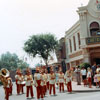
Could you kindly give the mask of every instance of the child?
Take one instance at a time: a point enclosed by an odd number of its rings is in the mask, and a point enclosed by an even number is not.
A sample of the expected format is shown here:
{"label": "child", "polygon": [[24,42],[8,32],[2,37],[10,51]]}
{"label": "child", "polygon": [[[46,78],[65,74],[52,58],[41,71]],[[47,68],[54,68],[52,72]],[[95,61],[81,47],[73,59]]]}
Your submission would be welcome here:
{"label": "child", "polygon": [[100,72],[99,70],[97,77],[99,84],[99,88],[100,86]]}
{"label": "child", "polygon": [[92,84],[91,75],[92,77],[91,73],[91,70],[92,69],[88,68],[87,77],[89,85],[89,88],[92,88]]}
{"label": "child", "polygon": [[98,86],[98,75],[95,71],[94,79],[94,83],[96,83],[96,89]]}

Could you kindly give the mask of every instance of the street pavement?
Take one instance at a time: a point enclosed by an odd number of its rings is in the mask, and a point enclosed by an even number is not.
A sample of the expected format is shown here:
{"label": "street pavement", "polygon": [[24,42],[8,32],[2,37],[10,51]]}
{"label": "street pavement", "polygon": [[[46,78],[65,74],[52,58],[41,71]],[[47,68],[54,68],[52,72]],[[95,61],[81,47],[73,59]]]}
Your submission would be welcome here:
{"label": "street pavement", "polygon": [[[92,88],[92,89],[87,88],[89,87],[84,87],[83,85],[79,86],[76,85],[76,82],[73,82],[73,90],[74,92],[70,94],[70,93],[67,92],[67,88],[65,86],[65,92],[63,93],[59,93],[59,91],[60,90],[56,89],[56,94],[58,95],[54,96],[52,95],[50,96],[49,97],[48,92],[45,98],[43,99],[46,100],[100,100],[100,91],[99,93],[100,90],[100,89],[93,87]],[[14,95],[10,96],[10,100],[28,100],[26,98],[26,94],[18,95],[16,95],[16,86],[14,83],[13,88],[13,94]],[[4,100],[4,91],[2,85],[0,88],[0,100]],[[28,99],[31,100],[37,100],[36,97],[36,89],[34,86],[34,97],[36,98],[32,99]],[[94,92],[96,91],[93,90],[99,90],[99,91]],[[26,91],[25,88],[24,86],[24,91]],[[90,92],[88,92],[89,89]],[[81,91],[86,91],[84,92]],[[79,92],[80,91],[82,92]]]}

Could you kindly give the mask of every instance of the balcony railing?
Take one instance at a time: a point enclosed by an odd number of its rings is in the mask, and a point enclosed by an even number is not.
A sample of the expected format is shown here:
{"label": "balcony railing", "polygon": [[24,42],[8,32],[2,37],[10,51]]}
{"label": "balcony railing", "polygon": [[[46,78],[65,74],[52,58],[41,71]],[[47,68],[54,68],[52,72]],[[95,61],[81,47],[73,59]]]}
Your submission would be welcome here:
{"label": "balcony railing", "polygon": [[86,44],[88,45],[95,44],[99,44],[100,42],[100,36],[96,37],[90,37],[86,38]]}

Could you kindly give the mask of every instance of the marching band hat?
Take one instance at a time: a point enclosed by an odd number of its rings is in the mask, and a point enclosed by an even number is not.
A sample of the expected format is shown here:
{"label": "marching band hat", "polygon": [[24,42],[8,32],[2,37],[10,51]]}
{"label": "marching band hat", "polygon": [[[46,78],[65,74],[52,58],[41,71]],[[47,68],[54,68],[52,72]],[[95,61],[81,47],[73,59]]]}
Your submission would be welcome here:
{"label": "marching band hat", "polygon": [[36,71],[39,71],[40,70],[39,67],[36,67]]}
{"label": "marching band hat", "polygon": [[20,74],[21,73],[21,69],[18,68],[16,71],[16,74]]}
{"label": "marching band hat", "polygon": [[62,68],[60,66],[59,71],[62,72]]}
{"label": "marching band hat", "polygon": [[31,73],[30,68],[27,68],[26,71],[27,75],[29,73]]}

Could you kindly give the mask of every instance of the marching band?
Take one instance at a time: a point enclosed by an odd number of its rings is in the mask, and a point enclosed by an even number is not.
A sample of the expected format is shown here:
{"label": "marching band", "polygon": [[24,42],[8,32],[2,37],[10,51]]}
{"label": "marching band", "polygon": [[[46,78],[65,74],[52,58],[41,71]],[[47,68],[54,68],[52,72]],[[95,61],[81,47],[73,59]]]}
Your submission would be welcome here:
{"label": "marching band", "polygon": [[[23,94],[24,92],[24,86],[26,86],[26,99],[31,98],[33,98],[34,100],[33,86],[36,87],[37,100],[44,100],[44,98],[46,95],[48,91],[50,96],[51,96],[53,90],[53,94],[55,97],[56,93],[56,75],[54,71],[53,67],[51,67],[50,72],[49,74],[47,70],[47,69],[37,67],[36,69],[36,73],[34,75],[34,77],[33,77],[29,68],[26,69],[26,73],[25,77],[22,73],[21,69],[17,69],[16,72],[15,78],[16,88],[17,95]],[[68,86],[67,87],[68,92],[72,92],[72,88],[71,84],[72,76],[70,71],[66,71],[65,76],[64,73],[62,71],[61,67],[58,72],[58,75],[57,84],[59,88],[59,92],[64,92],[64,84]],[[8,70],[3,68],[3,69],[0,70],[0,79],[3,84],[5,93],[5,100],[9,100],[9,97],[12,93],[12,85],[13,87],[11,76],[10,78],[9,72]]]}

